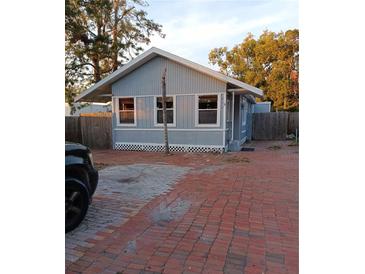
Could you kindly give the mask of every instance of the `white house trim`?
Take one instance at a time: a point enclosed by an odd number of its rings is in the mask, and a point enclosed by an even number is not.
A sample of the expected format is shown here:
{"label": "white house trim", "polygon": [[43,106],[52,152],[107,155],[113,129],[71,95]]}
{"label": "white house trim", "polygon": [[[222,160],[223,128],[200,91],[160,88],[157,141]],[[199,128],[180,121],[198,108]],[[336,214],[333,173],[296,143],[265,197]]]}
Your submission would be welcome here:
{"label": "white house trim", "polygon": [[[168,128],[172,127],[176,127],[176,95],[168,95],[165,97],[172,97],[173,99],[173,123],[171,124],[168,123],[167,126]],[[163,97],[160,95],[155,95],[154,98],[154,126],[157,127],[162,127],[164,126],[163,123],[157,123],[157,97]]]}
{"label": "white house trim", "polygon": [[[205,94],[195,94],[195,127],[220,127],[220,122],[221,104],[221,93],[207,93]],[[217,95],[217,122],[214,124],[199,124],[199,96],[205,96],[208,95]]]}
{"label": "white house trim", "polygon": [[[219,128],[180,128],[169,128],[168,131],[200,131],[204,132],[211,131],[215,132],[220,131],[224,131],[223,129]],[[113,130],[132,131],[162,131],[165,129],[161,128],[126,128],[122,127],[118,128],[119,127],[113,129]]]}
{"label": "white house trim", "polygon": [[[122,150],[141,151],[160,152],[164,151],[165,147],[164,143],[142,143],[122,142],[116,142],[113,149]],[[223,153],[225,148],[224,146],[208,145],[198,145],[176,144],[169,144],[170,151],[175,152],[214,152]]]}
{"label": "white house trim", "polygon": [[[177,96],[175,97],[182,96],[195,96],[196,94],[203,95],[223,94],[225,93],[223,92],[213,92],[215,91],[208,93],[183,93],[179,94],[167,95],[167,97],[172,96]],[[159,97],[163,95],[159,95],[153,94],[155,95],[148,94],[144,94],[146,95],[136,95],[126,96],[128,95],[123,96],[115,95],[111,97],[114,98],[118,97],[122,98],[125,97],[129,97],[133,96],[137,98],[154,97],[158,96]]]}
{"label": "white house trim", "polygon": [[235,140],[234,139],[234,113],[235,105],[234,107],[235,101],[235,94],[236,93],[232,92],[232,128],[231,141]]}
{"label": "white house trim", "polygon": [[227,96],[226,92],[223,96],[223,109],[222,107],[223,111],[223,144],[226,148],[226,104],[227,100]]}

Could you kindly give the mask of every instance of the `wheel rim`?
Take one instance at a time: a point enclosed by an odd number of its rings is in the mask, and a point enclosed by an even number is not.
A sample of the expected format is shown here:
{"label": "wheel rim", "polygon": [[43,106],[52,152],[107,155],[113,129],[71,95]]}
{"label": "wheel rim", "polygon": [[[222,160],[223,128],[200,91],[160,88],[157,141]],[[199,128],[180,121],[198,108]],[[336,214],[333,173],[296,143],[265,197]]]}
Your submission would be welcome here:
{"label": "wheel rim", "polygon": [[82,196],[80,190],[73,188],[66,189],[65,198],[65,217],[66,227],[70,226],[78,220],[80,215],[81,215],[83,207],[83,203]]}

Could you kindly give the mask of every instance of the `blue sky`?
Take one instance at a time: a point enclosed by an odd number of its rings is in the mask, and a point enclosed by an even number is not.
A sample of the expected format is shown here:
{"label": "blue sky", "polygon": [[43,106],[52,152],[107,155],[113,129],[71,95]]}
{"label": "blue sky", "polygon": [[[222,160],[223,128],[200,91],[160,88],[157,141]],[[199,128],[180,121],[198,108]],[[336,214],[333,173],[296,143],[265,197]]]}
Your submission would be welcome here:
{"label": "blue sky", "polygon": [[165,40],[157,36],[153,37],[150,46],[155,46],[203,65],[212,67],[208,64],[208,54],[212,48],[226,46],[229,48],[241,42],[249,31],[257,37],[266,29],[276,32],[293,28],[298,28],[298,0],[147,0],[150,6],[145,8],[148,13],[150,18],[163,25],[163,31],[166,35]]}

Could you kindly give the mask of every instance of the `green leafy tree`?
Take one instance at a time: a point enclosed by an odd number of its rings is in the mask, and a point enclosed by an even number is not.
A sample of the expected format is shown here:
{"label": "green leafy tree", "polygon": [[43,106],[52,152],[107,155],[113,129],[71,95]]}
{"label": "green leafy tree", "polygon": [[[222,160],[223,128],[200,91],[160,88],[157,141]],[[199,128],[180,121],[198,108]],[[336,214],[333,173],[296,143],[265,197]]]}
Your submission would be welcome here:
{"label": "green leafy tree", "polygon": [[294,111],[299,110],[299,30],[295,29],[277,33],[268,31],[264,31],[262,35],[256,40],[250,32],[242,43],[237,45],[230,50],[226,47],[216,48],[209,53],[209,60],[211,64],[218,65],[222,73],[238,79],[261,89],[264,91],[264,100],[272,101],[274,110],[285,110]]}
{"label": "green leafy tree", "polygon": [[147,17],[147,14],[142,8],[149,4],[142,0],[66,0],[65,11],[65,83],[66,101],[72,105],[73,99],[78,93],[117,69],[129,60],[140,53],[143,45],[150,43],[150,39],[152,35],[157,34],[163,37],[162,26]]}

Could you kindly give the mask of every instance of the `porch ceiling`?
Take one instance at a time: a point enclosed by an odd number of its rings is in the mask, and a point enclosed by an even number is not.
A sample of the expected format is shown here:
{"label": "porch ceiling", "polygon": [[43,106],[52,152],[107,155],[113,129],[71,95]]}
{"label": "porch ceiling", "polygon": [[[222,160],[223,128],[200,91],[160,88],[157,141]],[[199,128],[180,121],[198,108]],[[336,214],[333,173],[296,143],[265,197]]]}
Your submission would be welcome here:
{"label": "porch ceiling", "polygon": [[[227,91],[238,95],[244,95],[250,102],[251,103],[255,104],[256,102],[255,98],[250,91],[246,90],[247,89],[237,88],[228,88]],[[255,96],[257,97],[261,97],[262,99],[262,96]]]}

